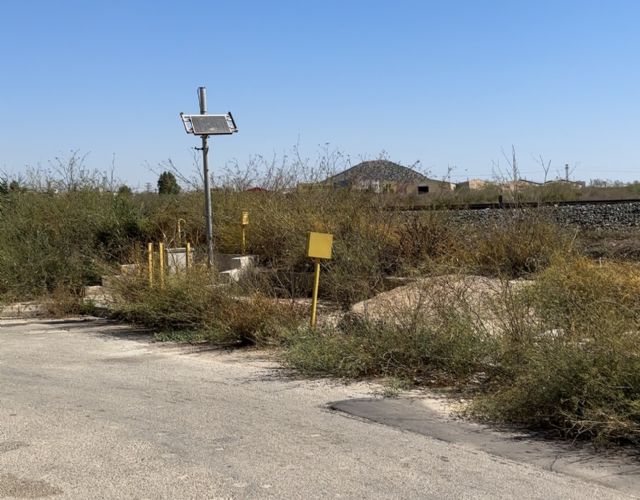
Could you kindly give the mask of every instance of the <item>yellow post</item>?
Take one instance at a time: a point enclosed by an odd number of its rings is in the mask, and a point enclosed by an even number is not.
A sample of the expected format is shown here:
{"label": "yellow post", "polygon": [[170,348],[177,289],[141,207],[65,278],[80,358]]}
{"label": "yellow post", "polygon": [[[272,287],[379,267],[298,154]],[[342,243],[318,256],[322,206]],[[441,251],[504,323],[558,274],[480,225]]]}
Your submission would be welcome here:
{"label": "yellow post", "polygon": [[316,329],[317,317],[317,312],[318,292],[319,288],[320,268],[320,259],[315,259],[315,269],[313,291],[312,303],[311,314],[310,325],[312,329]]}
{"label": "yellow post", "polygon": [[186,249],[185,262],[185,266],[187,270],[191,267],[191,246],[189,242],[186,242]]}
{"label": "yellow post", "polygon": [[153,243],[148,243],[147,248],[147,269],[149,285],[152,286],[153,284]]}
{"label": "yellow post", "polygon": [[249,223],[249,212],[247,211],[242,211],[241,218],[242,240],[242,245],[241,249],[242,255],[246,255],[246,227]]}
{"label": "yellow post", "polygon": [[164,243],[160,242],[158,245],[159,253],[159,266],[160,282],[161,288],[164,288],[165,282],[164,272],[165,256],[164,247]]}

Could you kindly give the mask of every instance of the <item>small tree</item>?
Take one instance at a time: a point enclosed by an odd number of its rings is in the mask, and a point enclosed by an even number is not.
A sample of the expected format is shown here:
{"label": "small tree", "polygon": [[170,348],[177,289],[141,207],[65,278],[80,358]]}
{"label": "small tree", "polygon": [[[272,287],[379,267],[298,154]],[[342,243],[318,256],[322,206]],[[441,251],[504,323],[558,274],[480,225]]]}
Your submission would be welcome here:
{"label": "small tree", "polygon": [[180,188],[174,175],[174,174],[168,171],[164,171],[159,177],[157,185],[159,194],[172,194],[174,195],[180,193]]}
{"label": "small tree", "polygon": [[118,188],[117,194],[120,196],[128,196],[132,195],[132,190],[128,185],[124,184]]}

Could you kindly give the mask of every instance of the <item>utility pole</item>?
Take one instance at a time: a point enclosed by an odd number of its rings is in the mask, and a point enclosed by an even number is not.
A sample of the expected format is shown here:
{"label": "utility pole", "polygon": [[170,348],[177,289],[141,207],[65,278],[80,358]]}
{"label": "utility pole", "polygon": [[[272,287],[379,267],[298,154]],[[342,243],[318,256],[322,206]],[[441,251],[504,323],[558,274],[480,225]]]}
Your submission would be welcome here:
{"label": "utility pole", "polygon": [[196,115],[188,115],[184,113],[180,113],[180,118],[185,128],[186,133],[201,136],[202,147],[197,149],[201,149],[203,156],[203,173],[205,204],[204,213],[206,226],[207,248],[207,263],[209,268],[213,267],[214,259],[213,232],[212,211],[210,177],[208,159],[209,146],[208,145],[208,137],[211,135],[230,135],[237,132],[238,130],[231,112],[224,114],[207,114],[206,91],[206,87],[198,87],[198,93],[200,114]]}
{"label": "utility pole", "polygon": [[[208,258],[207,262],[210,269],[213,265],[214,259],[213,234],[212,213],[210,178],[208,162],[208,153],[209,149],[208,142],[208,135],[201,135],[202,142],[203,166],[204,185],[205,205],[204,211],[206,226],[207,246]],[[206,115],[207,111],[206,94],[206,87],[199,87],[198,91],[200,111],[200,115]]]}

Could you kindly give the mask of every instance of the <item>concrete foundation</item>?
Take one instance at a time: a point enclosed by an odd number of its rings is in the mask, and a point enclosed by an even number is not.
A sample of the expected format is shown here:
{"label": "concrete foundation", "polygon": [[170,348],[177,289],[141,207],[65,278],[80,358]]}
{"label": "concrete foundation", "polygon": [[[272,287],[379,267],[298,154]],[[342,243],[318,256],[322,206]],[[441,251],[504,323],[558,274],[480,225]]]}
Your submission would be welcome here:
{"label": "concrete foundation", "polygon": [[238,281],[251,269],[255,266],[256,256],[252,255],[230,254],[223,254],[217,253],[215,256],[215,260],[214,264],[217,270],[219,271],[221,278],[231,281]]}

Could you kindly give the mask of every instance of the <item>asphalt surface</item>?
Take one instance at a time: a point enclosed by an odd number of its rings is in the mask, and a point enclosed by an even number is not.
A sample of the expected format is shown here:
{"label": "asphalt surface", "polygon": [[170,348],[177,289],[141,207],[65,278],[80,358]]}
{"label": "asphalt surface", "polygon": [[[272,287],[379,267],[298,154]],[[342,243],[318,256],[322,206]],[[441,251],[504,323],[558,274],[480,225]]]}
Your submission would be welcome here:
{"label": "asphalt surface", "polygon": [[630,498],[627,492],[487,452],[479,448],[357,418],[329,408],[330,402],[370,398],[374,386],[363,384],[344,385],[329,381],[295,380],[262,353],[254,351],[224,352],[153,343],[150,338],[129,328],[99,320],[85,321],[0,321],[0,498],[439,498]]}

